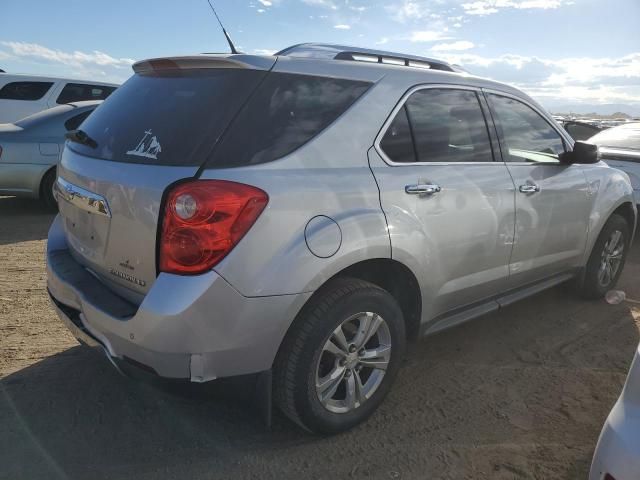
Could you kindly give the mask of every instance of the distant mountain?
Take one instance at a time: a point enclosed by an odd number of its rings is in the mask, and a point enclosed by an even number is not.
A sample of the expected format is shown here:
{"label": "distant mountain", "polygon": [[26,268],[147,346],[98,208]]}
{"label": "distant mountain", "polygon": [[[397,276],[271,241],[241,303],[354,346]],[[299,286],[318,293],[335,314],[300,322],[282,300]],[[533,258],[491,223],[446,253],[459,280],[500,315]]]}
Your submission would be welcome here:
{"label": "distant mountain", "polygon": [[585,114],[594,113],[600,115],[611,115],[618,112],[624,113],[633,117],[640,117],[640,104],[562,104],[559,102],[547,101],[543,103],[545,107],[554,113],[568,113]]}

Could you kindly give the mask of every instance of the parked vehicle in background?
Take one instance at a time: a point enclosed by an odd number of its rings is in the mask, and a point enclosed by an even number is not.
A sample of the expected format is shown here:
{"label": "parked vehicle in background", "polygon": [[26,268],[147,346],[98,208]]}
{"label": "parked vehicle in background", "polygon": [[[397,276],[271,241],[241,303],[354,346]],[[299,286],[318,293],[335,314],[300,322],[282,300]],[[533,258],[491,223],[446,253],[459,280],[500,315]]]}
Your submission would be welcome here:
{"label": "parked vehicle in background", "polygon": [[11,195],[41,199],[50,208],[57,206],[52,193],[52,189],[56,176],[55,168],[60,158],[64,145],[66,133],[76,129],[103,100],[97,101],[76,102],[58,106],[32,115],[13,123],[0,124],[0,195]]}
{"label": "parked vehicle in background", "polygon": [[572,138],[577,141],[584,141],[590,138],[601,131],[603,129],[599,127],[590,123],[580,121],[570,120],[566,120],[560,123],[563,127]]}
{"label": "parked vehicle in background", "polygon": [[135,74],[105,102],[65,147],[56,184],[60,213],[50,228],[47,254],[48,288],[59,317],[80,341],[104,351],[115,364],[160,376],[196,382],[259,372],[272,372],[275,404],[294,422],[313,432],[334,433],[353,427],[373,413],[388,392],[402,361],[407,340],[451,327],[565,281],[575,280],[584,296],[597,299],[615,284],[623,269],[637,217],[628,176],[598,161],[596,146],[575,142],[537,103],[513,87],[458,72],[458,68],[438,60],[343,46],[302,44],[272,56],[210,55],[147,60],[134,65]]}
{"label": "parked vehicle in background", "polygon": [[598,145],[599,149],[600,158],[612,167],[618,168],[629,175],[634,190],[635,200],[638,205],[640,205],[640,122],[628,123],[602,131],[589,139],[588,142]]}
{"label": "parked vehicle in background", "polygon": [[592,463],[589,480],[637,480],[640,476],[640,346],[635,354],[623,391],[613,408],[608,417],[599,438]]}
{"label": "parked vehicle in background", "polygon": [[1,73],[0,78],[0,123],[11,123],[30,115],[59,105],[75,102],[93,100],[104,100],[117,88],[118,84],[99,82],[75,80],[60,78],[30,75]]}

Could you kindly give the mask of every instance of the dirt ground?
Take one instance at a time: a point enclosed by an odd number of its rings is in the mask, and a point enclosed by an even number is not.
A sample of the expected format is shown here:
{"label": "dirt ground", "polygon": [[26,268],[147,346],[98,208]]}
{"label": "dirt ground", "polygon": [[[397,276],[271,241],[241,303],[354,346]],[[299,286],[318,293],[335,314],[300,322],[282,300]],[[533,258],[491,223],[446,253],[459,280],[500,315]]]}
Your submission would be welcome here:
{"label": "dirt ground", "polygon": [[[123,378],[103,359],[79,346],[57,319],[49,304],[45,288],[44,250],[47,230],[52,218],[36,203],[0,197],[0,479],[151,479],[248,478],[503,479],[585,479],[601,426],[619,393],[639,338],[640,308],[578,300],[567,287],[558,287],[478,320],[420,342],[412,350],[393,390],[381,408],[367,423],[341,436],[320,439],[301,432],[277,414],[271,432],[266,431],[246,398],[250,396],[247,386],[221,383],[207,389],[172,390],[160,389]],[[640,245],[635,245],[619,286],[632,298],[640,298]]]}

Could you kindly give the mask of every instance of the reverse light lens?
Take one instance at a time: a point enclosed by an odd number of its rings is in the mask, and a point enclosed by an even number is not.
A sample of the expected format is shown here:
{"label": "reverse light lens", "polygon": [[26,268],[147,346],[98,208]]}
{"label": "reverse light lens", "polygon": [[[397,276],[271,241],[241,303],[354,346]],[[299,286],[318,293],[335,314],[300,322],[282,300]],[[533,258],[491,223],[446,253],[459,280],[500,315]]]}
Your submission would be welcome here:
{"label": "reverse light lens", "polygon": [[196,213],[197,205],[195,198],[188,194],[182,194],[176,198],[175,207],[176,214],[183,220],[187,220],[193,217]]}
{"label": "reverse light lens", "polygon": [[258,188],[234,182],[219,180],[196,180],[177,185],[168,194],[164,209],[159,252],[159,270],[163,272],[182,274],[196,274],[208,271],[227,255],[250,229],[269,202],[267,194]]}

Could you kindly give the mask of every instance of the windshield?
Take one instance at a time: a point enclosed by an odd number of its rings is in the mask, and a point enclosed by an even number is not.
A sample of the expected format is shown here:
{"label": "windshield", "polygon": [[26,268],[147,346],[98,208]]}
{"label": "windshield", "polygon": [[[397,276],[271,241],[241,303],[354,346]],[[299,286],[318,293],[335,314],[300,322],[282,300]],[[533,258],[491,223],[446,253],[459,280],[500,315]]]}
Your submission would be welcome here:
{"label": "windshield", "polygon": [[610,147],[626,149],[640,150],[640,123],[633,123],[620,126],[605,130],[597,134],[589,139],[589,142],[597,145],[600,147]]}

